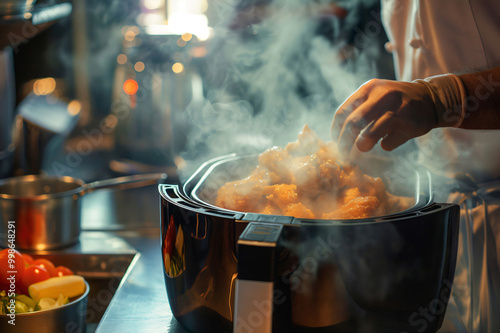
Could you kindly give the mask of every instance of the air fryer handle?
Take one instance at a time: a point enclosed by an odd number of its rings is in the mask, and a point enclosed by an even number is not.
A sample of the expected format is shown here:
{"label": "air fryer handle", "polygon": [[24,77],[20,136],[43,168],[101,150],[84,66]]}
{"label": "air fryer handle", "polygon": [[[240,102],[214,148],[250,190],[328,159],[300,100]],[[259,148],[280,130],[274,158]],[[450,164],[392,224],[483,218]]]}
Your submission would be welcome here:
{"label": "air fryer handle", "polygon": [[239,238],[237,243],[238,257],[238,279],[236,280],[235,301],[235,308],[233,326],[233,332],[238,333],[249,332],[253,331],[261,333],[272,333],[273,305],[273,295],[275,271],[275,265],[277,254],[277,245],[284,226],[280,224],[266,223],[250,222],[245,229]]}

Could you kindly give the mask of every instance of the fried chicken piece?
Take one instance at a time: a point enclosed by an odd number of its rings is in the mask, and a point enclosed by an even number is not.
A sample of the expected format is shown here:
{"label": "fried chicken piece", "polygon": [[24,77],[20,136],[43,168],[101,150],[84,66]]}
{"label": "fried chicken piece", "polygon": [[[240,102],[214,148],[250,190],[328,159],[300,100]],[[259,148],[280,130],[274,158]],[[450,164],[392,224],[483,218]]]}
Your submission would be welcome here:
{"label": "fried chicken piece", "polygon": [[320,166],[317,156],[314,154],[305,157],[297,158],[293,158],[292,176],[291,183],[296,184],[300,192],[304,193],[308,196],[312,197],[317,196],[322,189],[321,182],[319,166]]}
{"label": "fried chicken piece", "polygon": [[309,219],[313,219],[316,217],[315,216],[311,210],[303,205],[303,204],[299,202],[299,203],[290,204],[286,209],[284,213],[284,215]]}
{"label": "fried chicken piece", "polygon": [[259,167],[267,172],[271,172],[279,176],[279,180],[275,180],[279,183],[290,183],[290,179],[292,175],[289,169],[291,165],[291,157],[287,151],[279,147],[275,146],[265,151],[259,155]]}
{"label": "fried chicken piece", "polygon": [[262,214],[275,215],[281,215],[282,213],[282,212],[279,208],[275,206],[270,203],[268,203],[263,209],[258,212],[258,213]]}
{"label": "fried chicken piece", "polygon": [[292,155],[296,155],[305,156],[313,154],[317,152],[324,143],[312,129],[306,124],[298,135],[297,137],[297,141],[286,144],[285,150]]}
{"label": "fried chicken piece", "polygon": [[293,184],[280,184],[278,185],[270,186],[266,187],[266,192],[270,190],[271,194],[267,195],[266,198],[268,202],[280,208],[283,213],[287,208],[290,205],[298,202],[298,196],[296,192],[297,190],[297,186]]}
{"label": "fried chicken piece", "polygon": [[250,178],[247,178],[243,180],[224,184],[218,191],[216,202],[216,206],[238,211],[254,211],[262,196],[267,182]]}
{"label": "fried chicken piece", "polygon": [[324,190],[329,191],[336,189],[342,188],[345,186],[345,182],[346,176],[344,170],[341,169],[339,165],[332,160],[324,160],[319,166],[319,172],[320,184]]}
{"label": "fried chicken piece", "polygon": [[380,202],[377,197],[369,196],[359,197],[351,200],[336,210],[330,213],[323,214],[322,219],[354,219],[367,218],[372,217],[377,215],[377,211],[380,206]]}
{"label": "fried chicken piece", "polygon": [[344,203],[345,204],[361,196],[361,194],[359,190],[359,188],[355,187],[354,188],[350,188],[345,191],[343,199]]}

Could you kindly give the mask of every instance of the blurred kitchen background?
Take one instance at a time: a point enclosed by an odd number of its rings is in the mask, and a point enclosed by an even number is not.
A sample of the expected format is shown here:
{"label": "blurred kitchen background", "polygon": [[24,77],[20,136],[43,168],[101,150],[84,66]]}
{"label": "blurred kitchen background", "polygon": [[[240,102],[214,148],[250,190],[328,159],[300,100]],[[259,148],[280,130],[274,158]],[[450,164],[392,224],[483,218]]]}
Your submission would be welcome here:
{"label": "blurred kitchen background", "polygon": [[124,0],[22,1],[0,0],[0,41],[0,178],[16,175],[41,173],[73,176],[89,181],[123,175],[152,172],[167,172],[171,179],[182,178],[210,157],[233,152],[257,151],[293,140],[306,122],[327,140],[333,113],[338,104],[362,83],[373,77],[394,78],[392,58],[380,20],[380,0],[325,1],[283,0]]}

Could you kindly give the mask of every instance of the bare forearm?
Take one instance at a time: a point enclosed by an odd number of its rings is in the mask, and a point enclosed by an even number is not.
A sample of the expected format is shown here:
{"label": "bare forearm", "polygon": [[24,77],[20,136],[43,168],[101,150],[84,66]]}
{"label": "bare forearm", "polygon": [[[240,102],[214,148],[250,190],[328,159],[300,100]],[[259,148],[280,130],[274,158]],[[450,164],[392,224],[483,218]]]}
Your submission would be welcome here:
{"label": "bare forearm", "polygon": [[459,75],[459,77],[463,83],[466,93],[466,97],[465,116],[460,128],[467,129],[500,129],[500,67],[496,67],[491,69],[479,72]]}

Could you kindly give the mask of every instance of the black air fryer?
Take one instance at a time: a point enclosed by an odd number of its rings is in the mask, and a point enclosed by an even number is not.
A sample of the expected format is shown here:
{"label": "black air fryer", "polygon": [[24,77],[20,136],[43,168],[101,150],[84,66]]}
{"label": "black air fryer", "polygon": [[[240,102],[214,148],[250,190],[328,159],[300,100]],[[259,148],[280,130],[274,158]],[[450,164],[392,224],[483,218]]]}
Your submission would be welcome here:
{"label": "black air fryer", "polygon": [[402,173],[398,165],[388,165],[380,176],[391,194],[407,198],[414,204],[410,208],[394,214],[367,219],[337,220],[316,220],[232,211],[214,205],[217,191],[224,183],[245,177],[258,164],[256,155],[242,156],[232,154],[208,161],[184,184],[158,185],[161,196],[162,244],[167,293],[174,316],[188,329],[194,332],[357,332],[369,333],[436,332],[441,326],[451,292],[455,268],[458,239],[459,206],[433,202],[431,176],[427,171],[416,168]]}

